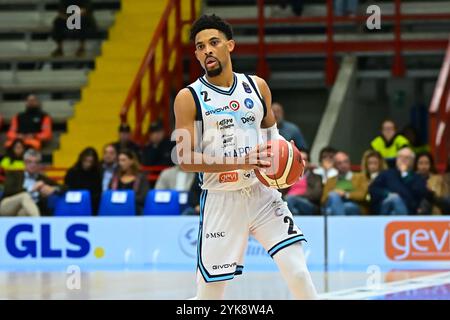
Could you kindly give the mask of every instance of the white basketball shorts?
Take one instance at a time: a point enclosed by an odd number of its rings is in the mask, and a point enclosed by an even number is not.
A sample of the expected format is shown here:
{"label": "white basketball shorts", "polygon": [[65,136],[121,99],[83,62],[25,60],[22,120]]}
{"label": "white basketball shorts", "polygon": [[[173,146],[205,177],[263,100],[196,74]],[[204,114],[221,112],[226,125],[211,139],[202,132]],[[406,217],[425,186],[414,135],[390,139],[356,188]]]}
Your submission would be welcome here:
{"label": "white basketball shorts", "polygon": [[237,191],[223,191],[203,190],[200,199],[200,222],[197,251],[198,259],[198,270],[206,282],[220,281],[233,279],[235,275],[242,274],[244,257],[249,236],[254,236],[262,245],[272,257],[280,250],[294,243],[306,240],[302,232],[295,224],[286,203],[282,200],[280,192],[258,182],[251,186]]}

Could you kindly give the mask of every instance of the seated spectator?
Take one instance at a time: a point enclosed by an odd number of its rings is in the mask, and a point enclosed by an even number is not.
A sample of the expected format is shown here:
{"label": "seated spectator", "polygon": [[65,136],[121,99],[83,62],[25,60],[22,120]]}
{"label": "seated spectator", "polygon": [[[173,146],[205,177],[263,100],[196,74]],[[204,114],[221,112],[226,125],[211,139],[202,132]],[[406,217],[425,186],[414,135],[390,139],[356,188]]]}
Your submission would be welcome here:
{"label": "seated spectator", "polygon": [[436,203],[440,209],[443,215],[444,214],[450,214],[450,154],[449,154],[445,173],[443,175],[443,193],[442,197],[440,197],[436,198]]}
{"label": "seated spectator", "polygon": [[380,153],[374,150],[367,150],[363,155],[361,164],[361,168],[362,172],[371,183],[378,175],[381,171],[387,170],[387,164],[383,158]]}
{"label": "seated spectator", "polygon": [[351,172],[350,167],[351,165],[349,156],[341,151],[336,153],[334,161],[338,172],[337,176],[329,179],[325,185],[321,201],[324,206],[326,214],[337,215],[357,215],[361,213],[361,209],[360,205],[365,201],[367,194],[368,186],[368,182],[363,173],[355,173]]}
{"label": "seated spectator", "polygon": [[182,213],[182,215],[199,215],[200,213],[200,197],[202,190],[200,186],[200,182],[198,173],[194,176],[194,180],[189,191],[189,196],[188,201],[189,207],[185,209]]}
{"label": "seated spectator", "polygon": [[324,147],[320,152],[319,159],[320,163],[319,167],[315,168],[313,171],[313,173],[318,175],[322,177],[322,183],[325,184],[329,178],[331,178],[337,176],[338,172],[334,166],[334,158],[337,151],[334,148],[330,147]]}
{"label": "seated spectator", "polygon": [[436,205],[436,199],[442,197],[444,193],[444,186],[443,177],[438,174],[434,164],[434,160],[432,156],[429,152],[417,154],[414,165],[414,171],[425,179],[427,184],[427,193],[424,199],[420,202],[419,213],[422,214],[441,214],[440,209]]}
{"label": "seated spectator", "polygon": [[322,177],[313,173],[312,169],[308,160],[309,154],[304,150],[301,151],[302,158],[307,162],[303,176],[289,189],[286,199],[288,206],[293,215],[297,215],[320,214],[320,202],[323,190]]}
{"label": "seated spectator", "polygon": [[23,140],[26,145],[34,149],[39,150],[41,149],[43,143],[50,141],[52,137],[52,121],[49,115],[42,110],[40,100],[34,95],[29,95],[26,100],[26,110],[14,116],[11,121],[10,127],[7,133],[7,140],[4,147],[8,148],[12,145],[13,141],[19,138]]}
{"label": "seated spectator", "polygon": [[[361,163],[361,169],[364,176],[368,185],[373,182],[379,173],[387,169],[387,165],[385,161],[382,157],[380,153],[374,150],[367,150],[363,155]],[[366,198],[360,204],[363,213],[370,213],[370,195],[367,191]]]}
{"label": "seated spectator", "polygon": [[276,102],[272,104],[272,110],[276,120],[280,135],[284,137],[288,141],[293,140],[295,144],[298,149],[308,149],[308,145],[305,140],[299,127],[295,124],[284,119],[284,108],[280,103]]}
{"label": "seated spectator", "polygon": [[195,179],[195,172],[186,172],[182,171],[179,165],[176,166],[165,169],[161,172],[156,182],[155,189],[162,190],[166,189],[181,191],[189,191]]}
{"label": "seated spectator", "polygon": [[377,136],[371,143],[371,148],[379,152],[387,162],[389,168],[395,167],[395,158],[398,151],[402,148],[410,145],[409,141],[401,134],[397,134],[396,129],[395,123],[391,120],[385,120],[382,124],[381,135]]}
{"label": "seated spectator", "polygon": [[[58,47],[52,53],[53,56],[63,56],[63,40],[74,38],[80,41],[79,47],[75,54],[82,57],[85,53],[85,42],[88,36],[96,31],[96,22],[92,10],[91,1],[87,0],[60,0],[59,3],[58,14],[53,23],[52,36]],[[67,8],[72,5],[77,5],[80,9],[80,28],[71,30],[67,26],[67,21],[69,17],[67,13]]]}
{"label": "seated spectator", "polygon": [[164,128],[161,122],[158,121],[151,124],[149,131],[149,138],[148,142],[144,147],[142,153],[142,164],[145,166],[172,166],[171,154],[172,150],[175,145],[165,134]]}
{"label": "seated spectator", "polygon": [[145,203],[145,199],[149,188],[148,182],[146,176],[140,172],[140,165],[135,154],[131,151],[127,150],[122,150],[119,152],[118,161],[119,167],[116,173],[113,177],[110,184],[110,189],[115,190],[134,190],[136,197],[136,205],[138,214],[141,214]]}
{"label": "seated spectator", "polygon": [[91,195],[91,203],[93,212],[96,213],[97,211],[102,191],[102,172],[100,166],[99,158],[96,150],[92,147],[88,147],[81,152],[76,163],[67,171],[65,178],[65,185],[70,190],[89,190]]}
{"label": "seated spectator", "polygon": [[137,155],[139,161],[140,158],[141,160],[141,152],[140,148],[137,144],[132,141],[131,136],[131,129],[129,125],[127,124],[121,124],[119,127],[119,139],[117,142],[113,143],[113,145],[116,149],[117,154],[120,150],[125,149],[129,150],[133,152]]}
{"label": "seated spectator", "polygon": [[37,151],[33,149],[29,149],[24,153],[25,171],[7,171],[4,187],[4,194],[0,204],[0,215],[5,216],[31,216],[50,215],[51,213],[47,205],[47,199],[50,195],[57,194],[61,194],[65,191],[64,187],[60,186],[55,182],[41,173],[41,154]]}
{"label": "seated spectator", "polygon": [[335,16],[354,16],[357,14],[358,8],[358,0],[334,0],[334,12]]}
{"label": "seated spectator", "polygon": [[116,172],[118,168],[117,157],[117,152],[115,148],[112,144],[107,144],[103,149],[103,158],[101,163],[102,177],[102,191],[108,190],[112,178]]}
{"label": "seated spectator", "polygon": [[0,163],[0,168],[5,171],[12,170],[25,170],[25,165],[23,157],[26,150],[26,147],[22,139],[15,139],[7,150],[6,154],[2,159]]}
{"label": "seated spectator", "polygon": [[383,215],[397,215],[416,214],[418,210],[420,203],[427,193],[426,183],[425,179],[413,171],[413,167],[415,155],[409,147],[404,147],[398,151],[396,159],[396,167],[382,172],[378,176],[369,186],[369,190],[371,198],[371,207],[374,212],[378,212]]}
{"label": "seated spectator", "polygon": [[304,0],[280,0],[279,2],[279,6],[277,7],[273,6],[271,12],[271,17],[283,17],[290,16],[294,15],[299,16],[302,14],[304,5]]}

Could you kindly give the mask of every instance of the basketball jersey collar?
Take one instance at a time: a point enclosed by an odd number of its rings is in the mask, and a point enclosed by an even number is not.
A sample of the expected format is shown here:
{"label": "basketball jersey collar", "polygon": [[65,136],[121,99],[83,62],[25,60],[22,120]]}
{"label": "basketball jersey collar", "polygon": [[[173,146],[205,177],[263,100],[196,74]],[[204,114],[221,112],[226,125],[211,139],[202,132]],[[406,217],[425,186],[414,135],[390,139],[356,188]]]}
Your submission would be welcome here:
{"label": "basketball jersey collar", "polygon": [[199,79],[201,83],[212,90],[217,92],[221,94],[228,95],[232,95],[234,91],[237,86],[237,77],[235,73],[233,73],[233,83],[231,87],[228,90],[224,90],[219,88],[214,85],[210,84],[205,78],[205,76],[200,77]]}

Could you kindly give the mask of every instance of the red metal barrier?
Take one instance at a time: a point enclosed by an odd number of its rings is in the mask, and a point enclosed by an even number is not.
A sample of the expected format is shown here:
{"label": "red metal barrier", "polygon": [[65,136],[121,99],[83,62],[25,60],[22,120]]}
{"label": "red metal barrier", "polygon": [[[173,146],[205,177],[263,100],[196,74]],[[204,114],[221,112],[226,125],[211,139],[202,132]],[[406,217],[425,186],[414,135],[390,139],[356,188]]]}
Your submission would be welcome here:
{"label": "red metal barrier", "polygon": [[[361,41],[339,41],[334,38],[336,24],[346,22],[365,22],[369,16],[359,16],[345,17],[335,16],[333,10],[333,0],[326,0],[327,12],[325,16],[316,16],[312,17],[302,16],[296,17],[274,18],[264,16],[264,0],[258,0],[258,18],[247,18],[227,19],[233,25],[258,25],[258,44],[238,44],[236,54],[258,54],[258,73],[262,76],[268,73],[267,54],[285,54],[314,53],[326,55],[325,76],[327,85],[333,85],[337,72],[336,53],[369,51],[378,52],[393,52],[392,75],[399,77],[404,76],[405,70],[403,55],[404,50],[444,50],[448,41],[431,39],[417,40],[406,40],[401,37],[402,22],[418,20],[443,21],[450,20],[450,14],[443,13],[423,14],[403,14],[401,10],[401,0],[394,0],[394,14],[382,14],[382,21],[394,22],[393,40],[373,40],[369,39]],[[275,24],[299,25],[308,23],[323,23],[326,28],[326,38],[322,41],[310,41],[282,43],[269,43],[265,41],[265,28]]]}
{"label": "red metal barrier", "polygon": [[430,120],[430,141],[431,151],[435,158],[435,162],[441,170],[445,167],[448,157],[448,150],[450,150],[450,77],[450,38],[449,38],[446,55],[438,78],[429,110]]}
{"label": "red metal barrier", "polygon": [[[184,25],[192,23],[195,16],[195,0],[191,0],[190,9],[192,11],[189,20],[182,20],[181,11],[181,0],[169,0],[162,16],[135,78],[124,103],[120,114],[121,122],[128,123],[128,114],[134,108],[135,113],[134,138],[138,143],[142,143],[144,139],[143,126],[143,122],[146,116],[149,115],[149,122],[161,118],[163,122],[166,132],[170,134],[170,110],[169,106],[170,98],[170,92],[173,86],[177,90],[181,89],[183,82],[183,66],[182,62],[183,52],[182,38],[181,34]],[[172,39],[169,39],[169,19],[173,16],[175,28]],[[156,65],[157,53],[157,46],[162,45],[162,56],[160,57],[161,65]],[[170,70],[169,66],[171,53],[175,52],[176,60],[174,68]],[[143,99],[143,94],[144,86],[148,86],[149,90],[147,99]],[[159,86],[162,86],[162,93],[159,100],[157,96]],[[145,82],[148,76],[148,83]]]}

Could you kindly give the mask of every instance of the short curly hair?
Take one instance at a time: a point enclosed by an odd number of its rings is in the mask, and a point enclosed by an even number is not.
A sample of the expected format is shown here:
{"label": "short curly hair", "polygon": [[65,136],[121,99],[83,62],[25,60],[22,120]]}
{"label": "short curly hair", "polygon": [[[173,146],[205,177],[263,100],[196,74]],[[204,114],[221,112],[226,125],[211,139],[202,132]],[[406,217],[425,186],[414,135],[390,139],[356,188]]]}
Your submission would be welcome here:
{"label": "short curly hair", "polygon": [[214,14],[210,15],[203,15],[196,20],[191,27],[190,38],[191,41],[195,41],[196,35],[203,30],[208,29],[216,29],[220,31],[225,34],[227,40],[233,39],[233,33],[231,25],[219,17]]}

